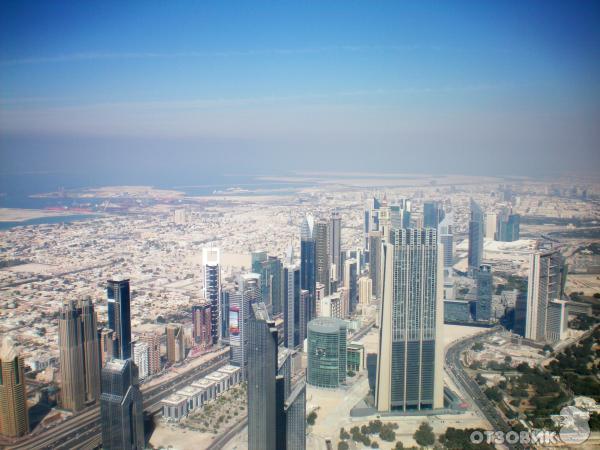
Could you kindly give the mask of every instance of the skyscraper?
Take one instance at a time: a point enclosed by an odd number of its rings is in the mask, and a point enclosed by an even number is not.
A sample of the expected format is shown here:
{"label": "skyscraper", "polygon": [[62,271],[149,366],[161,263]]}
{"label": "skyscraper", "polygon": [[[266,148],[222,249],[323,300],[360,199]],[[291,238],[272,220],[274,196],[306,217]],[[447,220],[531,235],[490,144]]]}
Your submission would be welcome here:
{"label": "skyscraper", "polygon": [[313,386],[331,388],[335,388],[346,381],[347,363],[347,331],[346,322],[337,318],[321,317],[313,320],[308,324],[307,359],[308,359],[307,382]]}
{"label": "skyscraper", "polygon": [[138,374],[141,381],[145,380],[149,375],[149,348],[147,343],[138,340],[133,342],[133,360],[138,369]]}
{"label": "skyscraper", "polygon": [[492,311],[493,278],[491,265],[486,264],[482,264],[476,274],[477,298],[475,319],[478,321],[488,321],[491,319]]}
{"label": "skyscraper", "polygon": [[211,306],[211,323],[212,343],[217,344],[220,337],[221,308],[220,304],[221,294],[220,254],[219,248],[203,248],[203,255],[204,279],[204,286],[203,297],[208,300]]}
{"label": "skyscraper", "polygon": [[373,294],[377,299],[381,299],[381,283],[382,277],[381,270],[381,256],[382,234],[380,231],[375,231],[370,233],[369,238],[369,254],[369,277],[371,277]]}
{"label": "skyscraper", "polygon": [[185,349],[184,330],[182,324],[168,324],[166,327],[167,351],[167,359],[169,363],[174,364],[183,361],[185,358]]}
{"label": "skyscraper", "polygon": [[348,292],[348,301],[349,313],[352,314],[356,309],[358,302],[357,270],[356,269],[357,265],[357,261],[352,258],[345,261],[344,266],[344,286]]}
{"label": "skyscraper", "polygon": [[484,225],[484,218],[483,213],[479,205],[471,199],[470,203],[471,213],[470,211],[469,230],[468,264],[469,272],[473,274],[478,269],[481,264],[483,256],[483,245],[484,241],[483,237]]}
{"label": "skyscraper", "polygon": [[144,437],[143,414],[142,396],[138,384],[138,370],[131,359],[111,359],[102,370],[101,418],[102,438],[102,445],[105,450],[144,450]]}
{"label": "skyscraper", "polygon": [[[261,303],[254,303],[251,308],[250,318],[248,322],[248,385],[247,389],[248,407],[248,450],[304,450],[306,445],[305,385],[302,380],[292,389],[289,366],[284,355],[278,354],[278,333],[274,322],[270,320],[265,305]],[[288,351],[282,348],[282,352]]]}
{"label": "skyscraper", "polygon": [[84,407],[86,403],[95,402],[100,396],[100,358],[96,316],[91,299],[87,299],[79,302],[70,301],[61,307],[59,314],[59,341],[61,372],[61,406],[72,411],[78,411]]}
{"label": "skyscraper", "polygon": [[444,218],[444,212],[439,202],[435,201],[425,201],[423,208],[423,228],[437,228],[439,224]]}
{"label": "skyscraper", "polygon": [[315,260],[316,282],[324,284],[325,295],[329,295],[330,291],[330,266],[329,251],[328,230],[329,226],[327,221],[319,219],[314,224],[313,234],[316,246],[315,249]]}
{"label": "skyscraper", "polygon": [[138,339],[140,342],[144,342],[148,347],[148,375],[150,376],[160,372],[161,368],[160,341],[160,337],[155,333],[151,332],[147,332],[140,335]]}
{"label": "skyscraper", "polygon": [[368,277],[362,277],[358,279],[359,291],[359,303],[362,307],[370,304],[372,297],[372,280]]}
{"label": "skyscraper", "polygon": [[29,432],[29,426],[27,402],[27,395],[26,382],[24,372],[24,359],[19,353],[13,341],[9,336],[5,336],[0,344],[0,435],[12,438],[23,436]]}
{"label": "skyscraper", "polygon": [[252,272],[257,273],[261,275],[261,296],[262,300],[270,311],[274,314],[280,313],[282,308],[281,284],[282,282],[281,276],[282,268],[282,264],[280,259],[274,256],[268,256],[266,252],[262,251],[258,251],[251,254],[252,265]]}
{"label": "skyscraper", "polygon": [[497,225],[496,236],[496,240],[503,242],[512,242],[520,239],[520,216],[509,211],[505,210],[498,216]]}
{"label": "skyscraper", "polygon": [[453,217],[452,213],[447,214],[439,225],[439,237],[440,241],[443,246],[443,264],[445,271],[449,275],[454,262],[454,251],[453,228]]}
{"label": "skyscraper", "polygon": [[537,341],[545,341],[546,337],[548,324],[547,311],[549,304],[552,300],[561,300],[563,291],[564,260],[559,250],[547,250],[543,251],[537,251],[530,256],[530,263],[528,279],[528,288],[526,304],[525,321],[525,325],[524,329],[526,338]]}
{"label": "skyscraper", "polygon": [[309,292],[308,307],[308,321],[316,316],[316,243],[313,234],[314,220],[312,216],[307,215],[302,222],[300,237],[301,235],[300,246],[300,260],[301,288]]}
{"label": "skyscraper", "polygon": [[114,350],[112,355],[114,358],[127,359],[131,357],[131,330],[130,307],[130,286],[128,278],[120,280],[108,280],[107,285],[108,313],[108,326],[113,332]]}
{"label": "skyscraper", "polygon": [[380,204],[379,200],[374,197],[367,199],[364,214],[364,240],[365,238],[364,246],[365,250],[370,251],[369,242],[369,233],[372,231],[379,231],[379,212]]}
{"label": "skyscraper", "polygon": [[286,265],[283,270],[284,275],[283,279],[284,293],[284,345],[288,348],[292,349],[300,345],[300,336],[304,334],[300,331],[301,307],[300,266],[296,265]]}
{"label": "skyscraper", "polygon": [[489,212],[485,214],[484,221],[484,238],[492,240],[496,240],[496,231],[498,218],[496,212]]}
{"label": "skyscraper", "polygon": [[212,334],[211,305],[207,301],[203,301],[199,304],[192,306],[192,337],[194,342],[194,346],[204,349],[212,347]]}
{"label": "skyscraper", "polygon": [[391,229],[390,240],[382,245],[382,257],[384,278],[380,322],[380,346],[377,370],[376,393],[376,406],[379,411],[443,408],[443,393],[442,364],[443,346],[441,335],[443,321],[442,276],[442,260],[438,253],[437,230],[430,229]]}
{"label": "skyscraper", "polygon": [[335,273],[331,275],[336,281],[341,282],[343,275],[343,269],[341,257],[341,216],[339,212],[333,211],[329,223],[329,248],[330,264],[335,265]]}
{"label": "skyscraper", "polygon": [[229,328],[231,355],[231,359],[232,363],[240,367],[245,371],[248,362],[247,355],[248,334],[247,327],[251,306],[253,304],[259,302],[261,298],[260,275],[253,273],[239,275],[237,289],[230,297]]}

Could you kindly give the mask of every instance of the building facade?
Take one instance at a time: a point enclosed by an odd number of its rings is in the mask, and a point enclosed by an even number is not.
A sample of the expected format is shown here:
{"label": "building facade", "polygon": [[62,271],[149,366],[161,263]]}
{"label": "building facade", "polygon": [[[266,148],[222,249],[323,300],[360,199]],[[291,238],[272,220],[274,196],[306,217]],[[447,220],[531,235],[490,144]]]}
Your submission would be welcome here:
{"label": "building facade", "polygon": [[0,343],[0,435],[11,438],[21,437],[29,432],[29,425],[27,401],[27,391],[24,370],[24,358],[19,353],[14,343],[10,337],[5,336]]}
{"label": "building facade", "polygon": [[481,264],[476,274],[477,298],[475,313],[475,320],[489,322],[492,316],[492,306],[493,284],[493,274],[491,265],[487,264]]}
{"label": "building facade", "polygon": [[120,359],[127,359],[131,357],[131,339],[130,296],[130,284],[128,279],[120,279],[116,280],[108,280],[107,286],[108,328],[113,331],[113,336],[114,348],[112,353],[112,357]]}
{"label": "building facade", "polygon": [[221,293],[220,252],[218,248],[203,248],[203,255],[204,279],[203,297],[211,304],[211,323],[212,345],[217,344],[220,337],[221,325],[221,304],[220,306]]}
{"label": "building facade", "polygon": [[322,318],[313,319],[308,325],[308,349],[307,357],[308,361],[307,378],[308,384],[319,387],[330,388],[337,388],[340,384],[345,382],[347,369],[347,328],[346,323],[342,320],[334,318]]}

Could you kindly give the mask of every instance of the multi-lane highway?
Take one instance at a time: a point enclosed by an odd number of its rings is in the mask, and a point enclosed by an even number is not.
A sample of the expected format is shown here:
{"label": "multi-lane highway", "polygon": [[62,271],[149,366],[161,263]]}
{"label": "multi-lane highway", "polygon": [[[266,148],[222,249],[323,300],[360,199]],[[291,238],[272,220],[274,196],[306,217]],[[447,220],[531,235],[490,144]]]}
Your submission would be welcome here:
{"label": "multi-lane highway", "polygon": [[[501,328],[497,327],[484,333],[459,341],[447,349],[445,360],[446,369],[457,386],[458,386],[466,400],[470,400],[473,405],[480,410],[492,427],[494,431],[500,431],[505,432],[511,431],[511,427],[483,392],[475,381],[468,376],[464,369],[461,359],[462,352],[469,348],[476,342],[496,332]],[[506,444],[511,448],[518,449],[523,448],[518,444],[512,445]]]}
{"label": "multi-lane highway", "polygon": [[[79,413],[78,415],[40,433],[28,436],[15,445],[7,447],[7,449],[24,450],[69,449],[76,448],[81,449],[94,448],[101,443],[100,416],[100,407],[96,405]],[[180,389],[188,385],[194,380],[202,377],[227,364],[229,360],[229,353],[219,353],[205,363],[186,370],[162,383],[154,385],[146,390],[142,384],[143,404],[145,413],[153,414],[160,410],[160,401]]]}

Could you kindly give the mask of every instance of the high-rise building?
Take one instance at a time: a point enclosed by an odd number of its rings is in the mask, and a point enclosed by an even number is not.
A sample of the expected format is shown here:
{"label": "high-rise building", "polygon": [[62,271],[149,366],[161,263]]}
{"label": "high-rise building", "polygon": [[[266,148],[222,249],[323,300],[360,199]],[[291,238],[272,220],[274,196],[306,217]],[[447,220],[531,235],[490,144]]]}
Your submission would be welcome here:
{"label": "high-rise building", "polygon": [[316,316],[316,242],[313,235],[314,223],[313,216],[307,215],[302,222],[300,237],[301,235],[300,246],[300,266],[301,288],[309,292],[308,307],[308,316],[309,320]]}
{"label": "high-rise building", "polygon": [[329,235],[328,239],[329,243],[329,254],[330,264],[335,266],[335,272],[330,276],[340,283],[343,276],[343,267],[341,257],[341,216],[339,212],[333,211],[329,223]]}
{"label": "high-rise building", "polygon": [[24,358],[19,353],[13,341],[9,336],[5,336],[0,344],[0,435],[12,438],[21,437],[29,432],[29,426],[27,402],[27,395],[26,382],[24,372]]}
{"label": "high-rise building", "polygon": [[59,333],[59,342],[61,373],[61,404],[63,408],[73,411],[79,411],[88,403],[94,402],[98,399],[100,392],[100,359],[96,317],[93,305],[89,298],[78,303],[74,301],[69,301],[60,308],[58,325]]}
{"label": "high-rise building", "polygon": [[490,321],[492,314],[493,277],[491,265],[486,264],[482,264],[476,274],[477,296],[475,319],[478,321]]}
{"label": "high-rise building", "polygon": [[169,324],[166,326],[167,354],[167,359],[169,363],[174,364],[183,361],[185,358],[185,348],[184,329],[181,324]]}
{"label": "high-rise building", "polygon": [[565,339],[567,337],[568,325],[568,313],[567,302],[563,300],[553,300],[549,302],[548,309],[548,313],[546,339],[548,342],[555,343]]}
{"label": "high-rise building", "polygon": [[212,332],[211,307],[210,303],[206,301],[203,301],[198,304],[192,306],[192,335],[194,346],[203,349],[207,349],[212,347]]}
{"label": "high-rise building", "polygon": [[148,375],[150,376],[160,372],[161,368],[160,336],[157,334],[152,332],[148,332],[140,335],[137,341],[143,342],[147,345],[148,349]]}
{"label": "high-rise building", "polygon": [[144,437],[142,394],[139,389],[138,369],[131,359],[111,359],[102,370],[101,418],[102,438],[102,448],[109,450],[144,450]]}
{"label": "high-rise building", "polygon": [[492,240],[496,240],[497,216],[497,214],[493,212],[489,212],[485,214],[484,225],[484,238]]}
{"label": "high-rise building", "polygon": [[370,252],[369,261],[369,277],[371,277],[373,294],[377,299],[381,299],[381,282],[382,278],[381,267],[381,256],[382,234],[380,231],[370,232],[369,239],[369,254]]}
{"label": "high-rise building", "polygon": [[101,366],[104,366],[113,356],[115,346],[114,337],[114,331],[108,328],[102,327],[98,332],[99,338],[100,352],[100,356]]}
{"label": "high-rise building", "polygon": [[338,291],[330,295],[323,297],[321,300],[319,310],[320,308],[320,313],[319,317],[328,317],[343,318],[343,308],[342,304],[343,300],[341,297],[341,293]]}
{"label": "high-rise building", "polygon": [[232,364],[239,366],[245,371],[247,364],[247,342],[248,344],[247,327],[251,305],[260,301],[261,297],[261,285],[260,274],[252,273],[241,274],[238,280],[237,290],[230,297],[229,326],[229,336],[231,352],[231,360]]}
{"label": "high-rise building", "polygon": [[262,251],[258,251],[251,254],[251,265],[253,273],[257,273],[261,275],[261,296],[262,300],[270,311],[274,314],[279,314],[282,310],[282,281],[281,277],[282,269],[282,264],[280,259],[274,256],[268,256],[266,252]]}
{"label": "high-rise building", "polygon": [[120,280],[109,280],[107,283],[108,326],[113,332],[113,336],[114,348],[112,356],[119,359],[127,359],[131,357],[131,329],[130,306],[130,284],[128,279],[122,279]]}
{"label": "high-rise building", "polygon": [[217,344],[220,337],[221,311],[221,307],[220,303],[221,297],[221,284],[220,261],[220,252],[218,248],[203,248],[204,285],[203,297],[211,304],[211,323],[212,343]]}
{"label": "high-rise building", "polygon": [[359,305],[364,306],[369,305],[372,299],[372,280],[368,277],[364,277],[359,278],[358,282],[359,290]]}
{"label": "high-rise building", "polygon": [[513,212],[503,211],[498,217],[497,223],[496,236],[496,240],[503,242],[512,242],[520,239],[520,215],[511,213]]}
{"label": "high-rise building", "polygon": [[481,264],[483,256],[483,247],[484,241],[483,237],[484,225],[484,216],[481,208],[472,198],[470,204],[471,212],[470,210],[468,253],[468,266],[470,273],[475,273]]}
{"label": "high-rise building", "polygon": [[344,266],[344,286],[347,290],[348,294],[348,303],[349,313],[352,314],[356,309],[358,303],[357,268],[357,261],[352,258],[345,261]]}
{"label": "high-rise building", "polygon": [[454,262],[454,251],[453,228],[453,217],[452,213],[447,214],[439,225],[439,236],[440,242],[443,246],[443,263],[445,274],[449,276]]}
{"label": "high-rise building", "polygon": [[547,310],[550,302],[556,299],[561,300],[564,287],[564,260],[559,250],[550,250],[548,251],[537,251],[530,256],[528,282],[528,286],[525,317],[524,337],[536,341],[545,341],[547,337]]}
{"label": "high-rise building", "polygon": [[133,342],[133,360],[138,369],[138,374],[141,381],[145,380],[149,375],[149,348],[147,343],[138,340]]}
{"label": "high-rise building", "polygon": [[435,201],[425,201],[423,208],[423,228],[437,228],[439,224],[444,218],[444,211],[441,206],[439,202]]}
{"label": "high-rise building", "polygon": [[304,382],[300,381],[292,390],[291,375],[285,348],[278,352],[278,332],[274,322],[270,320],[265,305],[261,303],[254,303],[251,308],[250,318],[248,322],[248,446],[249,450],[304,450],[306,437],[305,392]]}
{"label": "high-rise building", "polygon": [[443,407],[443,390],[442,369],[443,345],[441,334],[443,324],[442,271],[442,259],[438,252],[437,230],[431,228],[425,229],[391,229],[390,240],[382,245],[382,256],[384,279],[382,301],[380,312],[380,346],[378,362],[375,400],[377,409],[382,412],[393,410],[407,410]]}
{"label": "high-rise building", "polygon": [[308,336],[307,341],[308,351],[307,355],[308,359],[307,380],[308,384],[319,387],[334,388],[345,382],[347,369],[347,329],[345,321],[335,318],[320,317],[313,320],[308,324]]}
{"label": "high-rise building", "polygon": [[325,296],[324,292],[324,285],[320,283],[316,283],[315,294],[315,313],[316,317],[320,317],[322,314],[321,308],[322,304],[322,301]]}
{"label": "high-rise building", "polygon": [[301,296],[300,273],[300,265],[286,265],[283,270],[284,302],[284,345],[288,348],[293,349],[301,344],[300,337],[302,333],[300,320],[302,315],[301,310]]}
{"label": "high-rise building", "polygon": [[324,220],[318,220],[314,223],[313,234],[315,241],[315,260],[316,282],[324,285],[325,295],[329,295],[330,291],[330,273],[331,263],[329,257],[329,231],[328,233],[329,226],[328,222]]}

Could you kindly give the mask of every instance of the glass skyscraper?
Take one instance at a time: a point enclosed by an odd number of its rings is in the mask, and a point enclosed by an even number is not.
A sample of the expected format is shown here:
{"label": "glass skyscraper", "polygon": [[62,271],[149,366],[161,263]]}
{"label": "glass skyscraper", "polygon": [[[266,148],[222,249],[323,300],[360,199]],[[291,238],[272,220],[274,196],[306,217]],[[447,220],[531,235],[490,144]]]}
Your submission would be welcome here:
{"label": "glass skyscraper", "polygon": [[391,229],[390,240],[382,245],[383,252],[382,256],[384,277],[382,301],[380,316],[380,345],[375,396],[377,409],[382,412],[393,410],[410,410],[443,407],[443,391],[442,368],[443,344],[440,335],[443,323],[442,275],[442,261],[438,251],[437,232],[434,228],[422,229]]}
{"label": "glass skyscraper", "polygon": [[203,248],[203,255],[204,279],[204,298],[211,304],[211,323],[212,343],[217,344],[220,337],[221,311],[221,307],[220,303],[221,297],[220,257],[219,248]]}
{"label": "glass skyscraper", "polygon": [[478,321],[490,321],[492,314],[492,305],[493,283],[492,267],[487,264],[482,264],[476,274],[477,296],[477,301],[475,311],[475,319]]}
{"label": "glass skyscraper", "polygon": [[114,348],[112,354],[114,358],[123,359],[127,359],[131,357],[131,330],[130,307],[130,286],[128,278],[121,280],[108,280],[107,285],[108,313],[108,327],[113,330]]}
{"label": "glass skyscraper", "polygon": [[484,215],[482,209],[476,202],[471,199],[470,204],[469,237],[468,258],[468,267],[471,274],[478,270],[483,258],[484,230]]}
{"label": "glass skyscraper", "polygon": [[306,216],[303,221],[301,228],[300,253],[300,266],[301,288],[309,292],[308,305],[308,321],[316,316],[316,243],[313,234],[313,226],[314,224],[312,216]]}
{"label": "glass skyscraper", "polygon": [[340,319],[325,317],[319,317],[308,323],[308,356],[307,380],[308,384],[319,387],[332,388],[336,388],[346,380],[347,362],[347,331],[346,322]]}

